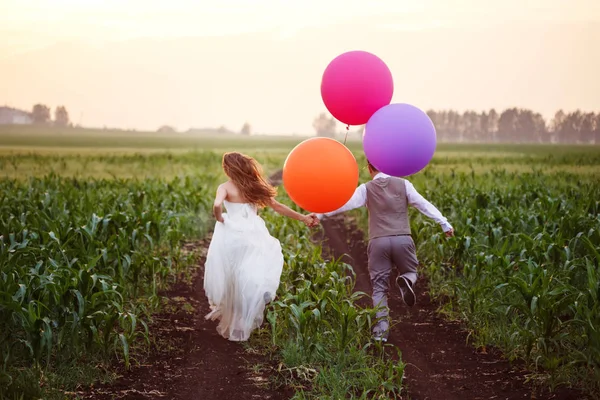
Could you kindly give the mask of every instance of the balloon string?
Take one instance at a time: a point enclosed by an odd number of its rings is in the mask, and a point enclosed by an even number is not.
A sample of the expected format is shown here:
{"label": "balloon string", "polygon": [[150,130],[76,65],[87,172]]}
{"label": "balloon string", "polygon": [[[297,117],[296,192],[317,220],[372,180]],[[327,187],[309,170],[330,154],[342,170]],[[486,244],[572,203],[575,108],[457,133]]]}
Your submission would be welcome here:
{"label": "balloon string", "polygon": [[346,145],[346,143],[349,131],[349,125],[347,125],[346,128],[346,133],[344,141],[344,145]]}

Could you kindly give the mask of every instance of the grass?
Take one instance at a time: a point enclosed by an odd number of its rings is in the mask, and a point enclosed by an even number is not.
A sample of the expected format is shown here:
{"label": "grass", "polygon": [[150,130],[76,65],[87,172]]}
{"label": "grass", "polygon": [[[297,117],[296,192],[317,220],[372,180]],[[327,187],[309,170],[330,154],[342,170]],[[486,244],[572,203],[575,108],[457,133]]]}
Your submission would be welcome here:
{"label": "grass", "polygon": [[207,149],[220,151],[234,149],[240,150],[261,148],[265,150],[285,150],[304,140],[304,137],[284,136],[255,136],[250,140],[238,135],[224,135],[220,136],[191,133],[177,133],[169,134],[154,132],[140,132],[94,129],[83,129],[79,128],[63,129],[26,126],[0,126],[0,147],[25,149],[33,146],[40,148],[54,148],[71,149],[76,148],[97,149],[101,148],[124,149],[135,151],[146,149],[174,150],[181,149],[201,151]]}

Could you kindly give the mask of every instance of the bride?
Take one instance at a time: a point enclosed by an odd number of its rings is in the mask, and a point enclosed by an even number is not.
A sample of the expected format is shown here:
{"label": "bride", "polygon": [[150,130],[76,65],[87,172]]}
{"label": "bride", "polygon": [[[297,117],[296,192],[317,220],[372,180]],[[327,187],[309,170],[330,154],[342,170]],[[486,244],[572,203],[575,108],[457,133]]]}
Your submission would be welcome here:
{"label": "bride", "polygon": [[[263,220],[258,214],[258,208],[271,207],[276,213],[304,222],[308,227],[316,226],[319,222],[314,214],[302,215],[275,200],[276,190],[262,177],[260,165],[251,157],[235,152],[224,154],[222,163],[223,169],[229,180],[218,187],[213,209],[214,215],[217,221],[209,248],[205,265],[204,289],[212,311],[205,318],[219,321],[217,330],[223,337],[232,341],[247,341],[253,329],[262,325],[265,305],[274,299],[280,280],[284,261],[279,240],[270,235]],[[226,207],[227,213],[223,213],[222,206]]]}

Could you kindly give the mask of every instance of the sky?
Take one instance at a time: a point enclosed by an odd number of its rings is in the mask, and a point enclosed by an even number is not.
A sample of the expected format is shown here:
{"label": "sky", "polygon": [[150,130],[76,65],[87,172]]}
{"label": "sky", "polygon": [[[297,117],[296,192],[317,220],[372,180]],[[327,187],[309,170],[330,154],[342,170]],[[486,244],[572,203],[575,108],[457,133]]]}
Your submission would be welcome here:
{"label": "sky", "polygon": [[499,109],[514,106],[531,108],[550,118],[557,109],[600,111],[600,0],[373,0],[301,0],[0,0],[0,103],[29,110],[38,101],[53,107],[65,104],[76,124],[154,130],[164,123],[180,128],[223,126],[236,130],[248,121],[257,133],[311,133],[313,117],[325,110],[319,90],[321,76],[328,63],[340,53],[357,49],[370,51],[382,58],[393,72],[395,88],[393,102],[410,103],[422,108],[469,110]]}

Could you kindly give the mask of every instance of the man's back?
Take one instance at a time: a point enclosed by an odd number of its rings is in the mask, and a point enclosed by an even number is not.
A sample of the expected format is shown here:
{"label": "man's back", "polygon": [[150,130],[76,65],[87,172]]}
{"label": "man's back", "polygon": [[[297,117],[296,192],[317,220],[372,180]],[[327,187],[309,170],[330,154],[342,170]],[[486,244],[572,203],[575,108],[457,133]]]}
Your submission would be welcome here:
{"label": "man's back", "polygon": [[374,179],[366,184],[367,194],[367,198],[366,205],[369,211],[369,235],[370,239],[388,236],[410,235],[411,231],[408,215],[408,205],[405,182],[402,178],[388,177]]}

